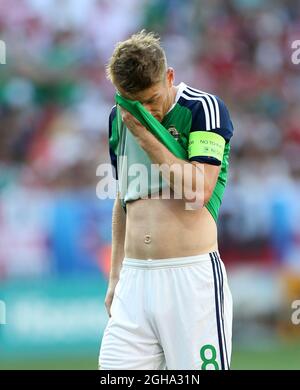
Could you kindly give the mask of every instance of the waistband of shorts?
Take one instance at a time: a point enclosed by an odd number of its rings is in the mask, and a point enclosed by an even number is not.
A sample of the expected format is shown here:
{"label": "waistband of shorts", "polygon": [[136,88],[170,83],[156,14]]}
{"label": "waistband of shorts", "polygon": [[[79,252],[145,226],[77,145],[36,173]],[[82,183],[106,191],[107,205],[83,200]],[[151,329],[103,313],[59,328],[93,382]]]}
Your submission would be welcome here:
{"label": "waistband of shorts", "polygon": [[211,261],[211,256],[217,255],[220,260],[219,251],[215,251],[209,253],[191,256],[171,258],[155,259],[147,258],[149,259],[140,259],[124,257],[122,265],[125,267],[149,269],[168,268],[180,267],[193,265],[205,261]]}

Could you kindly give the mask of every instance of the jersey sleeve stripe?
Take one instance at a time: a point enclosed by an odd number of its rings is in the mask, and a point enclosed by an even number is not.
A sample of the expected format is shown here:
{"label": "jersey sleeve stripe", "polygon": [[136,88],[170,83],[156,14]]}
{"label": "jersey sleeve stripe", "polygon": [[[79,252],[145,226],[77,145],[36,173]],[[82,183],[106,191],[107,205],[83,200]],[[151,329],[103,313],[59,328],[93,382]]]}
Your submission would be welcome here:
{"label": "jersey sleeve stripe", "polygon": [[208,94],[200,94],[189,90],[189,91],[185,93],[192,97],[204,97],[207,101],[209,105],[211,114],[211,125],[212,129],[216,128],[216,117],[213,100],[210,98]]}
{"label": "jersey sleeve stripe", "polygon": [[200,97],[190,97],[184,93],[182,93],[182,97],[187,100],[194,100],[201,101],[204,111],[205,114],[206,128],[205,130],[211,130],[210,117],[210,112],[207,103],[205,99]]}
{"label": "jersey sleeve stripe", "polygon": [[220,128],[220,116],[219,105],[217,100],[215,96],[211,94],[189,87],[188,88],[189,90],[193,92],[198,93],[200,95],[204,94],[205,95],[210,96],[210,97],[213,101],[215,106],[216,118],[216,128]]}

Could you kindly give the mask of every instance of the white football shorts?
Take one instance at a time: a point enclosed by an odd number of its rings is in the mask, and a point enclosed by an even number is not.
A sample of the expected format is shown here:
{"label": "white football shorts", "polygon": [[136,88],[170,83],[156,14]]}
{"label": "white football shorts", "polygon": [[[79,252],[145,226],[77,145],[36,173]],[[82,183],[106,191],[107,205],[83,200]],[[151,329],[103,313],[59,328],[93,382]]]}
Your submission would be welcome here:
{"label": "white football shorts", "polygon": [[179,258],[142,260],[129,258],[124,258],[119,281],[116,286],[111,309],[111,316],[105,329],[100,349],[99,368],[105,370],[132,370],[136,369],[153,370],[163,369],[174,370],[184,369],[193,370],[214,370],[229,369],[231,353],[232,319],[232,299],[228,284],[224,265],[219,256],[218,251],[206,254]]}

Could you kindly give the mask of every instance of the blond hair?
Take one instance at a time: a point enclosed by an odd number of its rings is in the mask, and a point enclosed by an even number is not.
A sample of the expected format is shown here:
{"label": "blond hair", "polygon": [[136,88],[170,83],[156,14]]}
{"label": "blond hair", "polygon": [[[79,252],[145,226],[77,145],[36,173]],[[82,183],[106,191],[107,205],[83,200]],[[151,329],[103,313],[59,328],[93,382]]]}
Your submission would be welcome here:
{"label": "blond hair", "polygon": [[163,80],[166,73],[167,65],[165,53],[160,44],[160,39],[154,33],[143,31],[133,35],[127,40],[117,43],[106,69],[108,78],[117,88],[120,87],[125,91],[129,93],[134,93],[142,91]]}

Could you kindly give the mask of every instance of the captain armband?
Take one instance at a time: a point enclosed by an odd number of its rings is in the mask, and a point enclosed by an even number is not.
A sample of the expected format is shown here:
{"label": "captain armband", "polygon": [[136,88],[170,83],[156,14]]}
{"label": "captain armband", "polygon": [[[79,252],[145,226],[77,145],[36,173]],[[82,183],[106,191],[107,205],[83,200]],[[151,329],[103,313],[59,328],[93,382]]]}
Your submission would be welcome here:
{"label": "captain armband", "polygon": [[189,137],[188,152],[188,158],[190,159],[197,156],[206,157],[211,157],[216,159],[222,162],[225,145],[225,139],[218,134],[208,131],[195,131],[190,133]]}

